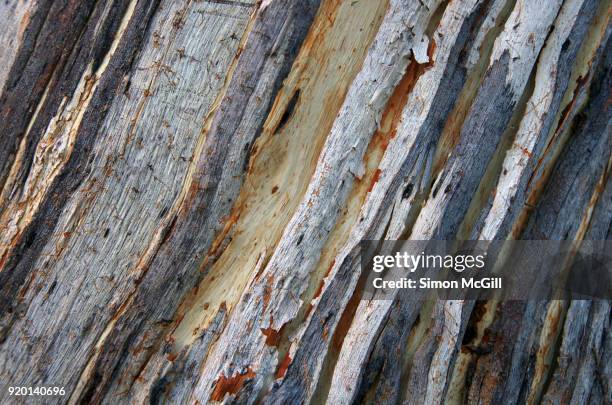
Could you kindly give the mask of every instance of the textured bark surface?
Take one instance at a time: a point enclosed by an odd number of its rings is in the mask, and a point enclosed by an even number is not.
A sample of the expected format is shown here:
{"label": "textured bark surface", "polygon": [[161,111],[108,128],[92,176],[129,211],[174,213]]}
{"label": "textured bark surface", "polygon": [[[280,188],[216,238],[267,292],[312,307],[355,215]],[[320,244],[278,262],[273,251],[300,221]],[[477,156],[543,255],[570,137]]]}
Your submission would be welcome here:
{"label": "textured bark surface", "polygon": [[[387,301],[363,299],[359,244],[364,239],[601,240],[612,238],[612,184],[610,3],[603,0],[54,0],[6,0],[0,6],[0,403],[404,403],[409,404],[612,403],[612,341],[610,301],[434,301],[399,291]],[[64,386],[64,397],[9,397],[13,386]]]}

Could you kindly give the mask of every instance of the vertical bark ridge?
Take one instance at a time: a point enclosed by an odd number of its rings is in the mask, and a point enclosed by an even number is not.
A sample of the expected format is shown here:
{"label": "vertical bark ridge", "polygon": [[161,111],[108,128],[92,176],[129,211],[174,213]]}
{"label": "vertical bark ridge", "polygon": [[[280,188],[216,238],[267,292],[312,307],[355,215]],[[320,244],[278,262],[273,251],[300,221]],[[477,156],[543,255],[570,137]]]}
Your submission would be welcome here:
{"label": "vertical bark ridge", "polygon": [[[131,61],[141,39],[149,17],[155,8],[155,3],[150,3],[145,7],[138,7],[133,15],[141,20],[136,26],[130,26],[125,34],[126,42],[133,41],[128,45],[122,43],[115,53],[115,57],[110,60],[106,72],[113,72],[113,75],[107,74],[101,76],[89,103],[89,108],[81,112],[80,120],[83,124],[78,135],[73,135],[74,143],[70,157],[59,172],[54,174],[52,184],[46,185],[48,192],[40,199],[36,213],[21,211],[12,217],[3,211],[3,220],[14,221],[22,221],[20,216],[27,215],[28,226],[23,227],[17,239],[12,241],[11,245],[2,244],[2,250],[10,249],[12,255],[5,257],[4,267],[0,273],[3,294],[1,302],[3,325],[0,335],[4,338],[15,314],[22,305],[16,300],[17,294],[22,298],[37,275],[33,265],[40,256],[45,244],[54,235],[53,231],[61,210],[72,193],[83,180],[89,168],[88,163],[92,146],[96,138],[97,125],[104,118],[106,111],[104,107],[120,82],[121,74],[114,75],[118,72],[128,72],[131,68]],[[7,233],[3,232],[2,239],[7,238]],[[75,168],[81,169],[75,172]],[[71,173],[70,177],[65,175]]]}
{"label": "vertical bark ridge", "polygon": [[[155,383],[155,379],[139,383],[139,374],[160,373],[156,370],[175,360],[173,329],[183,316],[174,314],[180,303],[176,298],[182,297],[193,288],[208,270],[206,255],[214,256],[215,245],[213,238],[223,238],[227,236],[221,226],[233,226],[232,216],[225,220],[222,215],[229,212],[240,188],[246,159],[252,142],[259,136],[263,123],[283,80],[286,76],[317,9],[318,3],[292,3],[289,9],[276,2],[260,6],[244,47],[239,53],[234,73],[235,80],[230,81],[224,96],[212,117],[211,126],[207,133],[187,191],[174,219],[163,237],[156,253],[145,267],[149,269],[135,291],[134,302],[119,318],[104,343],[107,348],[116,345],[126,348],[138,341],[137,345],[144,349],[134,354],[134,360],[129,366],[125,363],[115,372],[118,385],[112,379],[106,383],[121,387],[121,381],[129,382],[127,394],[142,392],[143,388]],[[118,362],[122,355],[106,352],[97,361],[96,368],[101,371]],[[160,305],[159,299],[150,300],[152,291],[158,291],[168,299],[166,305]],[[146,320],[141,319],[143,307],[150,308]],[[177,277],[176,265],[180,260],[182,276]],[[224,153],[231,161],[222,167]],[[198,235],[192,232],[195,226],[202,228]],[[276,23],[279,18],[286,22],[281,26]],[[210,159],[217,154],[219,159]]]}
{"label": "vertical bark ridge", "polygon": [[[610,306],[608,301],[440,301],[404,290],[383,301],[364,294],[367,272],[361,267],[363,240],[504,239],[573,240],[578,245],[609,238],[612,228],[610,109],[610,7],[602,0],[418,0],[70,1],[8,0],[0,5],[0,140],[0,402],[8,403],[16,397],[5,395],[10,386],[63,386],[67,395],[44,397],[50,403],[543,403],[605,403],[610,401]],[[379,243],[374,253],[386,255],[387,244]]]}

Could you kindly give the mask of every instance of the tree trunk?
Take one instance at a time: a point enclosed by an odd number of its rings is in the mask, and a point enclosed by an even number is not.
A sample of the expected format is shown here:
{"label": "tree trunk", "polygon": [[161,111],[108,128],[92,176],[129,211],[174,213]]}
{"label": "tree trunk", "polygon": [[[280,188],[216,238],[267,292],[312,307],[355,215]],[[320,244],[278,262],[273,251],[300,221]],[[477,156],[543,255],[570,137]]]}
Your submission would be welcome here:
{"label": "tree trunk", "polygon": [[[0,4],[0,392],[2,403],[382,403],[612,403],[612,347],[610,301],[425,301],[399,294],[387,301],[362,298],[364,278],[360,263],[360,240],[480,239],[612,240],[611,131],[610,4],[603,0],[115,0],[95,1],[7,0]],[[64,396],[14,396],[10,387],[63,387]]]}

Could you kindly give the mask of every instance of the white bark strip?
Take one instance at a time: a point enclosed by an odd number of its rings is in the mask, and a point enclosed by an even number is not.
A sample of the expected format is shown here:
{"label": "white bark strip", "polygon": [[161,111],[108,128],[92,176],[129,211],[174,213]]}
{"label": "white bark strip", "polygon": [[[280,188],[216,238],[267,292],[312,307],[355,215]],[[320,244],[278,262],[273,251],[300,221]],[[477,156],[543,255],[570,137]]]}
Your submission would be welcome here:
{"label": "white bark strip", "polygon": [[[422,156],[417,162],[416,170],[420,175],[415,178],[409,177],[407,182],[403,184],[401,191],[409,184],[415,184],[412,197],[418,193],[419,182],[425,175],[429,150],[423,147],[430,141],[421,139],[418,132],[427,118],[437,113],[433,105],[449,59],[465,20],[473,13],[477,2],[470,3],[455,3],[448,7],[433,37],[436,47],[432,57],[433,66],[420,77],[403,112],[403,119],[398,129],[398,135],[391,143],[381,163],[381,170],[384,174],[374,186],[362,210],[363,221],[358,230],[365,229],[365,225],[374,222],[374,214],[384,203],[382,197],[386,190],[392,189],[394,174],[400,172],[402,164],[411,157]],[[390,302],[376,300],[369,302],[362,302],[359,306],[352,326],[348,333],[335,369],[328,399],[334,403],[349,403],[356,393],[363,369],[379,331],[380,325],[390,307]],[[392,225],[387,236],[390,240],[401,236],[401,226],[396,231]],[[352,235],[350,243],[357,243],[363,236],[363,230]],[[398,212],[393,212],[393,218],[399,217],[398,224],[402,223],[407,219]],[[406,204],[410,209],[410,202],[403,203],[400,199],[400,204]]]}
{"label": "white bark strip", "polygon": [[[422,28],[437,4],[432,4],[427,7],[411,2],[392,1],[386,16],[359,73],[349,90],[342,108],[334,123],[318,162],[316,170],[303,201],[287,227],[274,253],[260,278],[264,282],[253,285],[249,300],[243,300],[235,310],[227,329],[221,336],[211,354],[196,391],[196,397],[206,401],[210,396],[211,388],[221,375],[230,376],[248,368],[255,372],[255,386],[263,383],[262,378],[275,372],[277,361],[275,352],[262,344],[266,338],[260,329],[271,330],[278,334],[282,327],[296,316],[302,304],[299,299],[309,282],[309,272],[316,263],[320,254],[320,249],[327,237],[353,181],[363,173],[362,160],[364,151],[377,126],[388,98],[407,67],[411,50],[421,39],[422,32],[408,33],[406,27]],[[270,275],[274,280],[270,294],[270,305],[267,309],[262,306],[265,283]],[[313,386],[309,391],[296,394],[300,397],[312,395]],[[249,321],[253,326],[250,331],[240,326]],[[228,356],[235,367],[218,367],[227,363]],[[298,244],[309,250],[294,249]]]}
{"label": "white bark strip", "polygon": [[[171,403],[385,404],[612,403],[612,348],[610,306],[608,301],[437,301],[403,289],[385,301],[365,295],[365,240],[492,239],[603,240],[612,238],[611,33],[609,1],[595,0],[108,0],[7,0],[0,4],[0,376],[0,403]],[[9,387],[64,387],[65,396],[26,397],[9,396]]]}
{"label": "white bark strip", "polygon": [[[493,202],[478,239],[489,240],[495,239],[500,232],[507,231],[507,222],[517,219],[515,211],[525,202],[526,187],[534,187],[540,180],[534,171],[539,169],[535,162],[543,159],[542,153],[550,151],[543,148],[557,140],[562,111],[574,100],[567,100],[566,92],[580,91],[585,88],[576,90],[579,79],[588,84],[590,72],[584,70],[595,56],[596,47],[591,50],[594,44],[607,42],[601,36],[605,35],[606,18],[602,18],[603,25],[595,26],[592,40],[586,46],[586,55],[579,55],[578,49],[587,30],[576,23],[580,12],[590,18],[595,10],[592,5],[584,11],[583,7],[587,2],[570,2],[559,15],[557,26],[551,34],[547,44],[540,57],[535,78],[535,88],[531,97],[527,104],[527,110],[521,122],[512,146],[507,152],[497,186]],[[574,71],[570,77],[570,67],[578,55],[578,61],[574,65]],[[575,113],[575,108],[568,112]]]}

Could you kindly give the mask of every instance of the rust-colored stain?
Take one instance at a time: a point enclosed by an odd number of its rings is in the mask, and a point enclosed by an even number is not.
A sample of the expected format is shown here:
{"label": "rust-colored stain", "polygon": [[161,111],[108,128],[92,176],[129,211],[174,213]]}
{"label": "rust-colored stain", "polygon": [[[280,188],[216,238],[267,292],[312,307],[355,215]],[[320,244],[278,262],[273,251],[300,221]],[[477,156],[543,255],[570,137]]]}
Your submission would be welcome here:
{"label": "rust-colored stain", "polygon": [[314,295],[313,299],[315,299],[319,297],[322,291],[325,284],[325,280],[323,278],[320,282],[318,287]]}
{"label": "rust-colored stain", "polygon": [[[18,294],[18,299],[21,300],[25,297],[25,295],[30,288],[38,274],[38,273],[39,272],[36,271],[32,272],[28,279],[28,280],[21,289]],[[1,265],[5,263],[0,262],[0,266]],[[2,267],[0,267],[1,271]]]}
{"label": "rust-colored stain", "polygon": [[[409,96],[419,79],[434,63],[434,55],[436,47],[435,41],[431,39],[428,49],[429,62],[424,64],[418,64],[413,55],[409,65],[401,80],[395,88],[386,105],[382,115],[380,129],[377,130],[368,146],[366,154],[366,159],[381,159],[388,146],[390,141],[396,136],[397,127],[401,119],[402,113],[407,102]],[[371,192],[374,186],[379,179],[381,174],[380,169],[376,169],[372,175],[367,192]],[[376,150],[380,151],[377,153],[372,153]],[[366,165],[371,167],[374,165]]]}
{"label": "rust-colored stain", "polygon": [[30,22],[31,17],[31,13],[30,10],[26,10],[23,15],[19,25],[19,32],[22,33],[23,33],[28,26]]}
{"label": "rust-colored stain", "polygon": [[272,274],[270,274],[267,278],[263,293],[263,309],[261,310],[265,311],[267,308],[269,304],[271,296],[272,288],[272,286],[274,278]]}
{"label": "rust-colored stain", "polygon": [[498,389],[496,389],[499,385],[501,381],[501,377],[498,371],[493,367],[491,367],[492,370],[487,373],[484,377],[480,389],[479,394],[479,399],[481,403],[495,403],[494,397]]}
{"label": "rust-colored stain", "polygon": [[344,339],[347,334],[361,299],[362,293],[366,280],[365,278],[361,278],[358,283],[352,296],[348,302],[346,307],[341,316],[332,338],[332,347],[339,352],[342,346]]}
{"label": "rust-colored stain", "polygon": [[532,156],[532,154],[527,148],[520,146],[519,147],[521,151],[526,157],[531,158]]}
{"label": "rust-colored stain", "polygon": [[262,334],[266,336],[265,344],[269,346],[279,347],[278,346],[279,344],[282,336],[282,332],[284,328],[284,324],[278,331],[270,327],[268,328],[260,328]]}
{"label": "rust-colored stain", "polygon": [[276,373],[275,376],[276,380],[284,377],[288,368],[292,361],[291,357],[289,356],[289,352],[287,352],[284,357],[282,361],[280,362]]}
{"label": "rust-colored stain", "polygon": [[211,395],[211,400],[219,402],[222,401],[226,394],[235,395],[241,388],[246,380],[251,379],[256,375],[249,366],[244,374],[238,373],[233,376],[228,378],[223,374],[221,374],[215,383],[215,387]]}
{"label": "rust-colored stain", "polygon": [[310,303],[307,308],[305,312],[304,319],[308,318],[308,317],[312,311],[314,307],[315,306],[311,303]]}
{"label": "rust-colored stain", "polygon": [[[576,105],[577,100],[581,90],[584,86],[588,84],[588,75],[584,75],[586,77],[580,76],[576,79],[577,86],[574,90],[573,95],[571,100],[561,113],[558,125],[555,132],[555,136],[557,136],[559,129],[563,127],[568,119],[572,110],[573,110]],[[589,71],[591,65],[593,61],[591,60],[589,63]]]}
{"label": "rust-colored stain", "polygon": [[336,261],[335,258],[334,258],[330,264],[330,266],[328,268],[327,273],[326,271],[325,277],[328,277],[331,273],[332,270],[334,266]]}
{"label": "rust-colored stain", "polygon": [[175,343],[176,339],[173,335],[167,335],[164,340],[169,345],[173,345]]}
{"label": "rust-colored stain", "polygon": [[371,192],[374,186],[378,181],[380,177],[381,173],[381,170],[377,168],[373,176],[368,189],[368,190],[366,191]]}
{"label": "rust-colored stain", "polygon": [[550,365],[545,361],[545,357],[549,354],[556,344],[559,337],[560,329],[562,326],[565,315],[564,309],[555,310],[554,308],[552,314],[547,315],[547,321],[550,320],[549,329],[547,338],[548,338],[544,344],[538,348],[536,356],[535,373],[533,380],[535,381],[539,379],[544,380],[546,375],[549,371]]}
{"label": "rust-colored stain", "polygon": [[[559,311],[555,313],[554,312],[550,318],[551,319],[550,326],[550,330],[551,334],[555,334],[558,332],[560,325],[562,321],[562,317],[564,317],[564,313],[563,311]],[[543,346],[546,348],[548,345]]]}

